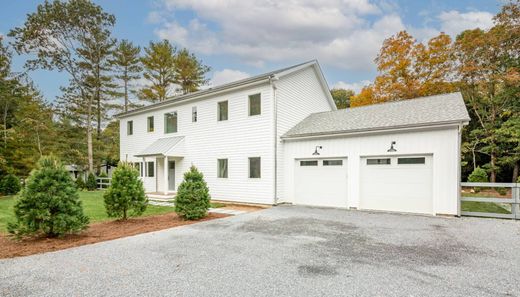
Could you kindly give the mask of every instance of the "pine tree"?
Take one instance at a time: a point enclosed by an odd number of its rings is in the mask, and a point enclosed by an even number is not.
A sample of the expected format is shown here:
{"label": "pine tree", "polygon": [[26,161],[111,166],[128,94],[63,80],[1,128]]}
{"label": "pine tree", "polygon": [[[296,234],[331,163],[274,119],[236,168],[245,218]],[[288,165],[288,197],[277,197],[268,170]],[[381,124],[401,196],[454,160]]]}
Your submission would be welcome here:
{"label": "pine tree", "polygon": [[173,95],[173,85],[176,81],[175,74],[176,76],[176,48],[169,43],[167,39],[160,42],[150,42],[149,46],[144,49],[145,53],[145,56],[141,58],[144,69],[143,77],[148,81],[150,85],[143,88],[139,91],[138,96],[143,100],[154,102],[158,102],[166,100],[169,96]]}
{"label": "pine tree", "polygon": [[42,157],[39,161],[37,169],[33,171],[28,179],[26,186],[22,191],[19,198],[14,207],[16,219],[16,223],[9,223],[8,228],[9,232],[17,236],[21,236],[42,233],[49,237],[60,236],[69,233],[75,233],[88,228],[89,219],[84,214],[77,190],[76,186],[69,174],[55,157]]}
{"label": "pine tree", "polygon": [[114,66],[115,76],[122,84],[123,91],[118,93],[116,96],[124,98],[124,112],[135,106],[131,101],[128,94],[131,93],[131,82],[137,80],[141,77],[141,73],[143,69],[140,59],[140,46],[134,46],[129,40],[122,40],[117,46],[113,54],[113,58],[111,61]]}
{"label": "pine tree", "polygon": [[0,184],[0,193],[6,195],[14,195],[18,193],[21,189],[20,180],[19,178],[12,174],[8,174],[1,179]]}
{"label": "pine tree", "polygon": [[180,90],[182,94],[190,93],[198,90],[200,86],[204,85],[208,83],[208,79],[205,78],[205,75],[210,71],[210,67],[202,64],[202,62],[195,55],[191,53],[186,49],[182,49],[177,53],[175,61],[176,68],[175,79],[175,83],[179,85]]}
{"label": "pine tree", "polygon": [[191,166],[189,171],[185,172],[183,182],[179,185],[177,195],[175,199],[175,212],[180,216],[190,220],[199,219],[205,217],[210,206],[210,198],[209,190],[201,172],[194,166]]}
{"label": "pine tree", "polygon": [[86,187],[88,191],[93,191],[97,189],[97,183],[95,175],[93,173],[89,173],[87,179],[86,183]]}
{"label": "pine tree", "polygon": [[109,217],[117,217],[124,220],[129,216],[139,216],[145,211],[148,203],[145,193],[143,184],[139,177],[139,174],[135,167],[128,163],[121,162],[113,173],[110,187],[107,190],[104,195],[104,201],[106,210]]}

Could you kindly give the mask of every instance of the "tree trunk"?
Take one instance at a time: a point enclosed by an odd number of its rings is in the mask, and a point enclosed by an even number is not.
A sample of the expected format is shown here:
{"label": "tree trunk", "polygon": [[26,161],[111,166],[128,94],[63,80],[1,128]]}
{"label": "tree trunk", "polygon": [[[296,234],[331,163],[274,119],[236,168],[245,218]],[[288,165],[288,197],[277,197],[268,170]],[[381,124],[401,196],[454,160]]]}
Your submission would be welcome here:
{"label": "tree trunk", "polygon": [[490,172],[490,182],[494,183],[495,181],[496,183],[496,171],[495,167],[496,161],[496,156],[495,152],[492,152],[490,156],[491,156],[490,167],[491,167]]}
{"label": "tree trunk", "polygon": [[516,161],[518,162],[515,162],[513,169],[512,180],[513,183],[516,183],[517,182],[520,169],[520,162]]}
{"label": "tree trunk", "polygon": [[128,73],[126,68],[125,66],[124,77],[124,96],[125,100],[124,105],[124,111],[127,112],[128,110],[128,104],[129,106],[128,97]]}
{"label": "tree trunk", "polygon": [[8,102],[6,99],[4,110],[3,118],[4,134],[3,132],[4,140],[4,149],[7,148],[7,124],[8,106]]}

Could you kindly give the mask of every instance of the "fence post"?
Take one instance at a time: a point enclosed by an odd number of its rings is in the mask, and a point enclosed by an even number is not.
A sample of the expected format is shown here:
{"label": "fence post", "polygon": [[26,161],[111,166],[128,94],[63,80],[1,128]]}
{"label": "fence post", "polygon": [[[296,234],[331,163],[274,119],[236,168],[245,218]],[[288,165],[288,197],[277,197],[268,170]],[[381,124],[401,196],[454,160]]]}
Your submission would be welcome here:
{"label": "fence post", "polygon": [[512,198],[514,201],[514,203],[512,205],[511,212],[514,218],[516,219],[520,219],[520,184],[518,183],[516,183],[512,188]]}

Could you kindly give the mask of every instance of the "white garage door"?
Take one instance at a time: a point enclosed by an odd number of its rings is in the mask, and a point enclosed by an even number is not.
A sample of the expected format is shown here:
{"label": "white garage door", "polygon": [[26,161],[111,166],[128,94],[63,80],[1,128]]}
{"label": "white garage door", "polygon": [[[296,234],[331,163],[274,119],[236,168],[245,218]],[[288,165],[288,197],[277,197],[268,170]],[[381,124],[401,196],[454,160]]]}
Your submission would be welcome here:
{"label": "white garage door", "polygon": [[432,195],[432,160],[431,156],[401,156],[397,157],[388,157],[366,158],[361,158],[360,195],[360,208],[365,209],[432,214],[433,210]]}
{"label": "white garage door", "polygon": [[294,172],[295,176],[295,204],[320,206],[343,207],[347,206],[347,159],[310,159],[308,160],[297,160],[295,164],[295,168]]}

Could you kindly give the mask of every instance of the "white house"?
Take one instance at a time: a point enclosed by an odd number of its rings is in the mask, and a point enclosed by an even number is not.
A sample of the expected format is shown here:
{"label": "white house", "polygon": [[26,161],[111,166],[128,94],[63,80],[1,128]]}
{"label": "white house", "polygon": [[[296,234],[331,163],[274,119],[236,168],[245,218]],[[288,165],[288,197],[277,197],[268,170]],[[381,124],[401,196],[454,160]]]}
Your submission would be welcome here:
{"label": "white house", "polygon": [[193,164],[204,174],[214,200],[267,204],[288,203],[307,205],[434,214],[459,214],[460,134],[463,125],[467,124],[469,117],[460,93],[449,94],[337,111],[317,60],[305,63],[216,87],[177,97],[118,115],[120,122],[120,159],[135,163],[139,167],[146,190],[151,195],[174,195],[184,173]]}

